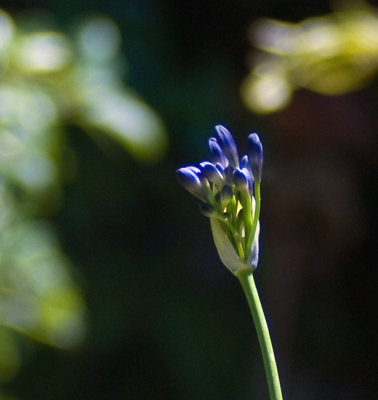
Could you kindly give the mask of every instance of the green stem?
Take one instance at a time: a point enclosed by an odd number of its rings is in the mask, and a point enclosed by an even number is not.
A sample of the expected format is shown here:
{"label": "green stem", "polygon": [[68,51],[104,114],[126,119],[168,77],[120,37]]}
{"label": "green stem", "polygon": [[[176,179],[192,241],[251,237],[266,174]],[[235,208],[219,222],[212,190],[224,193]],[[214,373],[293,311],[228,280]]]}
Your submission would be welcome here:
{"label": "green stem", "polygon": [[243,268],[235,273],[240,282],[246,297],[250,309],[257,333],[258,338],[263,358],[266,375],[270,396],[270,400],[282,400],[282,396],[278,372],[273,349],[268,328],[253,276],[253,270],[249,268]]}
{"label": "green stem", "polygon": [[245,248],[245,261],[248,262],[248,255],[251,253],[247,245],[252,234],[253,225],[252,220],[252,204],[251,197],[249,193],[241,193],[240,195],[240,199],[243,209],[243,215],[245,234],[245,240],[244,244]]}
{"label": "green stem", "polygon": [[257,225],[259,220],[261,203],[260,184],[258,180],[256,183],[255,181],[255,201],[256,201],[251,231],[246,247],[246,254],[250,254],[251,252],[253,242],[255,234],[256,234]]}

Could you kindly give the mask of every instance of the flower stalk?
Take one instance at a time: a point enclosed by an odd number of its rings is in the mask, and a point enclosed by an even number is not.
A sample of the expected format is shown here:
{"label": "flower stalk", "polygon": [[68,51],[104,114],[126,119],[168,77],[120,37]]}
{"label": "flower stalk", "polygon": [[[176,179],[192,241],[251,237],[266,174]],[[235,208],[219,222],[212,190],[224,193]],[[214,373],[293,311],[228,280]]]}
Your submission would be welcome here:
{"label": "flower stalk", "polygon": [[240,269],[235,273],[243,289],[253,319],[259,342],[264,364],[267,381],[269,390],[270,400],[282,400],[282,395],[279,377],[274,353],[269,331],[262,307],[254,280],[253,273],[250,269]]}
{"label": "flower stalk", "polygon": [[216,137],[209,138],[209,148],[211,156],[211,162],[205,161],[196,166],[181,167],[176,174],[181,185],[200,200],[200,211],[209,218],[215,244],[222,263],[239,279],[248,303],[256,329],[262,353],[268,385],[271,400],[282,400],[282,396],[276,363],[268,328],[253,277],[253,272],[257,268],[259,256],[259,236],[260,226],[259,222],[261,203],[260,186],[261,182],[263,158],[263,149],[259,136],[255,133],[251,133],[248,137],[247,154],[240,160],[235,142],[230,132],[224,126],[216,125]]}

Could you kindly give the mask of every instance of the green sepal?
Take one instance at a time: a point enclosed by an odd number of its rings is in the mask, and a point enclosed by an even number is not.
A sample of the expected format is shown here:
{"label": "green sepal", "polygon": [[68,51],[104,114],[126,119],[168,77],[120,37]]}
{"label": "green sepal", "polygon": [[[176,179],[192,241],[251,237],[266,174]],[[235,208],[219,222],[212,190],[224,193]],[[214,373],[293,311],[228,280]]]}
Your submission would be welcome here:
{"label": "green sepal", "polygon": [[249,266],[240,258],[224,228],[224,224],[216,218],[210,218],[210,222],[214,240],[219,256],[223,264],[233,273],[234,273],[241,268],[249,268]]}

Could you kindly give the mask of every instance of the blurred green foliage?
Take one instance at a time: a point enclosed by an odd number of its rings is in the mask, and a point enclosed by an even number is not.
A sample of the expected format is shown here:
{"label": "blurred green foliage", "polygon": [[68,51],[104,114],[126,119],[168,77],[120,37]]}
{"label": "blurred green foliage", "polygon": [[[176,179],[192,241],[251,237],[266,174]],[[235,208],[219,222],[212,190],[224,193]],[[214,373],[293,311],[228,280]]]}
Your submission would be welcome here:
{"label": "blurred green foliage", "polygon": [[20,365],[20,353],[11,328],[50,345],[65,348],[77,345],[82,339],[85,332],[85,304],[72,274],[70,263],[61,250],[56,233],[49,219],[59,205],[65,175],[72,159],[64,140],[65,126],[75,124],[98,139],[99,133],[109,135],[138,160],[154,161],[163,155],[168,142],[163,124],[155,112],[130,89],[122,84],[122,72],[126,62],[119,56],[120,32],[111,19],[101,16],[88,18],[76,24],[71,36],[51,29],[50,24],[40,14],[33,15],[17,24],[8,14],[0,9],[0,383],[14,377]]}
{"label": "blurred green foliage", "polygon": [[376,73],[378,68],[378,10],[358,1],[350,8],[320,17],[311,17],[297,23],[280,21],[271,19],[261,19],[254,24],[252,31],[252,41],[259,51],[253,55],[253,67],[242,86],[242,96],[246,105],[255,113],[270,113],[284,108],[290,101],[294,91],[302,87],[326,95],[338,95],[359,89],[368,83]]}

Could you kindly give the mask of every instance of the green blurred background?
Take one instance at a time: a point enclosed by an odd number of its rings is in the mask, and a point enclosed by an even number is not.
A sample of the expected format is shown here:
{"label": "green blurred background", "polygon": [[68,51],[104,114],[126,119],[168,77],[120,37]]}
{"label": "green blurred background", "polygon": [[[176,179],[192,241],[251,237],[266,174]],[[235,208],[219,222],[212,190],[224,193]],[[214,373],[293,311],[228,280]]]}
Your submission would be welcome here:
{"label": "green blurred background", "polygon": [[[195,200],[176,184],[175,169],[207,159],[207,138],[213,134],[213,126],[220,122],[232,130],[242,152],[250,130],[259,132],[265,148],[265,161],[262,188],[261,257],[256,279],[271,330],[285,399],[375,399],[378,393],[377,304],[377,277],[378,77],[378,15],[364,3],[290,0],[246,1],[101,0],[61,1],[53,0],[7,1],[0,5],[8,14],[0,14],[0,196],[0,399],[177,399],[257,400],[268,398],[262,362],[252,321],[238,281],[221,264],[212,241],[208,220],[200,215]],[[293,35],[284,29],[270,35],[277,23],[266,19],[287,21],[281,25],[298,28]],[[326,36],[342,25],[337,45]],[[302,25],[301,21],[320,15],[332,16]],[[310,32],[313,52],[303,37]],[[263,101],[254,109],[256,92]],[[261,78],[263,83],[253,92],[254,82]],[[347,25],[345,21],[366,23]]]}

